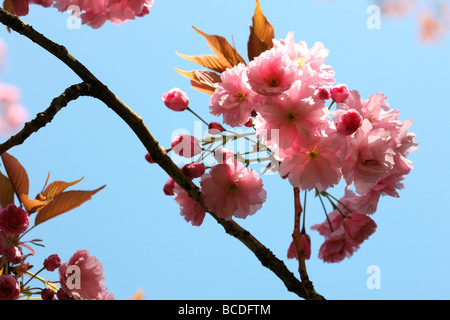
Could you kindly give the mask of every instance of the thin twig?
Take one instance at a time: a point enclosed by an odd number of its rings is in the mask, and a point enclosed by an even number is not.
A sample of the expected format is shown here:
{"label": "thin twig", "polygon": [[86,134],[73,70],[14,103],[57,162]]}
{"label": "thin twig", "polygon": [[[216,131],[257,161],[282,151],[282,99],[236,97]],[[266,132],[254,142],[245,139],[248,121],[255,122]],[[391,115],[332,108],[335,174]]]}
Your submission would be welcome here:
{"label": "thin twig", "polygon": [[303,210],[301,205],[300,198],[300,190],[298,187],[294,187],[294,208],[295,212],[294,229],[292,236],[293,238],[297,253],[297,256],[299,264],[299,272],[303,287],[309,299],[314,300],[323,300],[324,298],[316,292],[312,283],[309,279],[306,267],[305,256],[305,252],[303,248],[302,249],[300,226],[301,214]]}

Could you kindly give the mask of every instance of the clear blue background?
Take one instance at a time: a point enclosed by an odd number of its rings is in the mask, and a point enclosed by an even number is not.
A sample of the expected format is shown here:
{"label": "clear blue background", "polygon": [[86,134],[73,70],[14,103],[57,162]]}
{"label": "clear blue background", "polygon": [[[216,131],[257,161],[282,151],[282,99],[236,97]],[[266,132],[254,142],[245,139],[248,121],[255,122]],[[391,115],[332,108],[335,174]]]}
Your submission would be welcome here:
{"label": "clear blue background", "polygon": [[[78,249],[87,249],[104,263],[107,285],[117,299],[127,299],[139,289],[144,289],[144,299],[297,299],[272,272],[265,268],[245,246],[230,236],[208,215],[200,228],[186,223],[179,213],[178,205],[161,191],[168,176],[160,167],[144,162],[145,149],[127,126],[102,103],[91,98],[80,98],[58,113],[52,123],[9,152],[18,158],[29,173],[31,197],[41,191],[49,170],[52,180],[71,181],[85,177],[74,189],[92,190],[106,183],[106,188],[81,207],[38,226],[28,234],[28,239],[40,238],[45,244],[30,261],[38,268],[49,254],[58,253],[64,262]],[[449,178],[448,107],[449,41],[433,47],[418,42],[415,16],[396,21],[382,16],[381,29],[368,29],[366,25],[368,2],[359,0],[326,2],[261,0],[262,10],[274,27],[276,38],[284,38],[289,31],[293,31],[297,41],[304,40],[311,46],[317,40],[331,50],[327,62],[336,70],[336,81],[358,90],[365,99],[372,93],[384,92],[393,108],[400,109],[400,119],[415,119],[411,129],[416,135],[421,148],[409,156],[416,168],[405,178],[406,189],[400,191],[400,199],[383,197],[374,216],[379,229],[352,257],[338,264],[325,264],[316,257],[323,238],[312,231],[312,257],[307,263],[308,271],[317,291],[329,299],[449,299],[449,203],[446,193]],[[176,73],[174,67],[186,70],[202,68],[177,56],[174,50],[189,55],[211,53],[204,38],[195,32],[192,25],[207,33],[233,38],[240,54],[247,59],[246,45],[255,4],[254,0],[238,1],[208,1],[156,0],[148,16],[118,26],[108,23],[96,30],[84,25],[79,29],[69,30],[66,25],[69,14],[32,5],[29,15],[22,19],[54,41],[63,45],[115,93],[143,118],[153,135],[165,146],[169,146],[173,131],[182,128],[193,131],[195,118],[189,113],[176,113],[166,109],[161,100],[161,94],[175,86],[187,92],[193,109],[210,121],[218,120],[208,113],[208,95],[190,89],[189,81]],[[25,105],[33,117],[44,109],[69,86],[80,81],[65,65],[28,39],[1,27],[0,35],[8,45],[8,68],[2,79],[21,88]],[[269,198],[257,215],[236,221],[250,231],[297,275],[297,261],[285,259],[293,228],[293,199],[291,186],[277,175],[263,177]],[[323,221],[324,214],[317,199],[309,196],[306,221],[309,226]],[[366,284],[369,265],[378,265],[381,271],[381,289],[369,290]],[[339,198],[343,192],[341,186],[332,193]],[[46,273],[45,277],[57,280],[57,273]]]}

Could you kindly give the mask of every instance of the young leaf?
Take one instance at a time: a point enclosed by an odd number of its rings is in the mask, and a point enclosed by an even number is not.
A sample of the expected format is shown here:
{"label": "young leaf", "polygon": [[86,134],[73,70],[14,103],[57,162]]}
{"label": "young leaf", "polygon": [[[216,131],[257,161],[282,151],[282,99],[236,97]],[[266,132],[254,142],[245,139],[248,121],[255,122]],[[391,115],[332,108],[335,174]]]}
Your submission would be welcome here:
{"label": "young leaf", "polygon": [[7,177],[5,176],[0,172],[0,206],[4,208],[9,204],[14,203],[14,190],[11,183]]}
{"label": "young leaf", "polygon": [[185,55],[181,54],[176,51],[177,55],[187,60],[191,61],[200,65],[207,68],[220,73],[224,72],[227,69],[222,64],[220,60],[217,56],[211,55],[190,56]]}
{"label": "young leaf", "polygon": [[17,159],[5,152],[1,156],[6,172],[13,188],[18,198],[20,195],[29,193],[29,181],[28,176],[26,171]]}
{"label": "young leaf", "polygon": [[210,35],[206,34],[195,27],[193,27],[195,30],[207,39],[207,43],[215,54],[217,55],[221,62],[223,67],[227,68],[231,68],[236,65],[240,63],[245,63],[245,61],[239,54],[228,42],[224,37],[216,35]]}
{"label": "young leaf", "polygon": [[274,29],[272,25],[268,22],[266,18],[262,12],[259,0],[256,0],[256,6],[253,18],[252,19],[253,24],[250,28],[250,34],[248,42],[248,56],[250,61],[261,54],[263,52],[273,47]]}
{"label": "young leaf", "polygon": [[23,194],[19,196],[20,203],[21,202],[22,203],[26,211],[30,214],[34,213],[42,209],[50,200],[41,200],[37,199],[33,200],[29,199],[28,195],[24,194]]}
{"label": "young leaf", "polygon": [[69,187],[74,185],[80,182],[83,178],[80,179],[72,182],[56,181],[53,182],[49,184],[47,188],[42,192],[42,195],[47,198],[53,198],[62,192]]}
{"label": "young leaf", "polygon": [[195,89],[208,94],[213,94],[215,90],[215,84],[221,82],[220,75],[214,72],[202,70],[189,71],[185,71],[175,68],[177,72],[191,80],[191,86]]}
{"label": "young leaf", "polygon": [[103,186],[99,188],[91,191],[85,191],[75,190],[71,191],[63,192],[59,194],[42,209],[40,210],[35,219],[35,226],[41,223],[73,209],[81,205],[85,202],[91,199],[92,196],[105,187]]}

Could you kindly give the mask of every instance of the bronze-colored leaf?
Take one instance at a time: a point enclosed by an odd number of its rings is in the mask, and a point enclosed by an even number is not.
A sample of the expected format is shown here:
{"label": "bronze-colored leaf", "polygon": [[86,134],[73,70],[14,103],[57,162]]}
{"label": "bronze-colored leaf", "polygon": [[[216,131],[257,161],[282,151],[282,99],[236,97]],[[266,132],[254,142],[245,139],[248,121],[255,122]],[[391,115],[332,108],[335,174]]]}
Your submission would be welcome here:
{"label": "bronze-colored leaf", "polygon": [[201,31],[195,27],[193,27],[195,30],[207,39],[207,43],[215,54],[216,54],[225,68],[231,68],[236,65],[240,63],[245,63],[245,61],[233,47],[229,43],[224,37],[216,35],[209,35]]}
{"label": "bronze-colored leaf", "polygon": [[268,22],[266,18],[262,12],[259,0],[256,0],[256,6],[253,18],[252,19],[252,26],[250,26],[250,34],[248,44],[248,56],[250,61],[261,54],[263,52],[273,47],[274,29],[272,25]]}
{"label": "bronze-colored leaf", "polygon": [[6,172],[13,188],[18,198],[20,195],[29,193],[29,181],[28,176],[26,171],[17,159],[5,152],[1,156]]}
{"label": "bronze-colored leaf", "polygon": [[75,190],[71,191],[63,192],[58,195],[51,201],[42,209],[40,210],[35,219],[35,225],[36,225],[69,211],[79,206],[85,202],[91,199],[92,196],[105,187],[106,186],[101,187],[91,191],[85,191]]}
{"label": "bronze-colored leaf", "polygon": [[14,15],[15,14],[14,12],[13,3],[12,5],[12,0],[4,0],[3,5],[3,9]]}
{"label": "bronze-colored leaf", "polygon": [[8,178],[5,176],[0,172],[0,206],[4,208],[8,205],[12,203],[14,203],[14,190],[12,185]]}
{"label": "bronze-colored leaf", "polygon": [[214,71],[221,73],[225,71],[226,67],[222,65],[221,61],[220,60],[217,56],[211,55],[206,55],[208,54],[197,56],[189,56],[181,54],[176,51],[177,55],[180,56],[180,57],[198,64]]}
{"label": "bronze-colored leaf", "polygon": [[191,80],[191,86],[195,89],[208,94],[213,94],[215,90],[215,84],[220,83],[221,81],[220,75],[214,72],[203,70],[185,71],[175,68],[177,72]]}
{"label": "bronze-colored leaf", "polygon": [[83,178],[80,179],[72,182],[56,181],[53,182],[49,184],[47,188],[42,192],[42,195],[48,198],[53,198],[62,192],[69,187],[74,185],[80,182]]}
{"label": "bronze-colored leaf", "polygon": [[50,200],[39,200],[37,199],[33,200],[29,199],[28,195],[24,194],[23,194],[19,196],[19,199],[23,205],[26,211],[30,214],[37,212],[43,208],[44,206],[48,204]]}

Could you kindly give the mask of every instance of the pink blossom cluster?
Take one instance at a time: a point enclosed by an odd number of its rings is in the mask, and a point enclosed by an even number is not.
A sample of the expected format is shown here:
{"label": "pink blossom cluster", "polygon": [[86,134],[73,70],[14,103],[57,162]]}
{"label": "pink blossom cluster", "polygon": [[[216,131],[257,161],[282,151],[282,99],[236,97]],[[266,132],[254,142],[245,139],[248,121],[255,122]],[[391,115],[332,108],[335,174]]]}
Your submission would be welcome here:
{"label": "pink blossom cluster", "polygon": [[217,164],[208,168],[202,163],[196,161],[187,164],[180,168],[183,174],[190,179],[200,178],[200,192],[204,206],[195,201],[188,193],[171,178],[167,180],[163,188],[164,193],[170,196],[175,195],[175,202],[180,206],[180,213],[185,219],[188,222],[195,226],[200,226],[203,222],[206,212],[206,208],[219,217],[228,220],[234,218],[232,217],[245,219],[247,216],[255,214],[262,206],[266,199],[266,192],[263,186],[263,181],[253,169],[244,166],[244,164],[236,159],[234,152],[226,148],[215,149],[214,155]]}
{"label": "pink blossom cluster", "polygon": [[[20,101],[21,99],[21,94],[19,88],[11,84],[0,82],[0,136],[5,136],[20,129],[28,117],[28,111],[23,106]],[[6,45],[1,38],[0,41],[0,68],[2,68],[5,61],[7,53]]]}
{"label": "pink blossom cluster", "polygon": [[[275,170],[294,187],[307,192],[312,190],[327,197],[333,204],[333,211],[322,225],[312,227],[325,237],[318,257],[327,262],[337,262],[352,255],[359,247],[376,229],[376,224],[368,215],[375,213],[380,196],[399,197],[398,190],[404,187],[402,182],[412,169],[412,161],[408,159],[409,153],[418,148],[414,133],[409,131],[413,120],[399,120],[399,111],[390,107],[384,94],[380,93],[370,95],[367,100],[363,99],[357,90],[351,90],[344,84],[336,84],[333,68],[325,63],[329,52],[319,41],[309,48],[304,41],[295,42],[293,33],[289,33],[285,39],[273,41],[273,47],[260,54],[247,64],[240,63],[223,72],[209,103],[210,114],[223,118],[223,124],[233,127],[253,127],[258,143],[256,149],[266,146],[270,153],[270,160],[279,164]],[[203,200],[206,206],[220,217],[227,219],[234,217],[244,218],[256,212],[266,199],[262,181],[254,171],[243,164],[232,151],[222,153],[216,149],[216,160],[220,162],[201,175],[200,183]],[[184,157],[190,158],[203,152],[202,141],[188,135],[174,137],[171,151]],[[189,100],[185,94],[171,92],[162,96],[166,106],[177,111],[186,110]],[[193,221],[194,211],[204,213],[204,208],[194,204],[194,200],[184,194],[176,197],[182,208],[182,215]],[[328,190],[342,183],[345,187],[345,196],[338,201],[329,197]],[[221,123],[211,122],[207,128],[219,135],[227,131]],[[308,258],[310,254],[310,237],[302,232],[302,246]],[[288,257],[294,259],[297,255],[293,242],[288,251]],[[177,104],[177,108],[170,107],[170,98]]]}
{"label": "pink blossom cluster", "polygon": [[[37,240],[23,241],[22,237],[29,227],[30,220],[27,212],[14,204],[9,204],[4,208],[0,206],[0,300],[16,300],[22,297],[28,297],[38,293],[43,300],[114,300],[114,295],[105,288],[103,267],[100,261],[86,250],[77,250],[67,263],[62,264],[60,257],[56,254],[52,254],[45,259],[40,270],[35,273],[35,275],[45,270],[51,272],[58,270],[60,288],[46,286],[39,291],[30,288],[24,274],[30,275],[33,267],[26,259],[36,253],[30,244],[37,244]],[[28,249],[30,253],[24,255],[24,249]],[[74,270],[79,273],[74,275]]]}
{"label": "pink blossom cluster", "polygon": [[29,4],[37,4],[46,7],[54,7],[63,12],[70,10],[74,10],[79,14],[83,24],[87,24],[93,28],[98,28],[104,25],[105,21],[110,21],[115,24],[120,24],[129,20],[133,20],[137,17],[142,17],[146,15],[150,12],[150,8],[153,4],[154,0],[12,0],[13,9],[15,14],[19,16],[23,16],[29,14]]}

